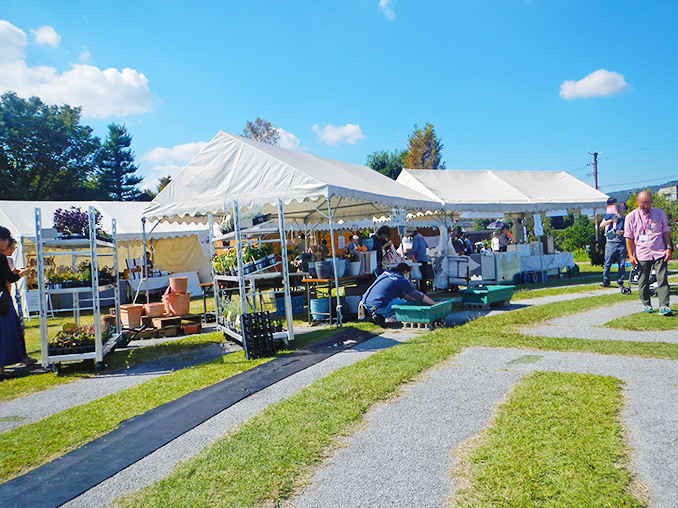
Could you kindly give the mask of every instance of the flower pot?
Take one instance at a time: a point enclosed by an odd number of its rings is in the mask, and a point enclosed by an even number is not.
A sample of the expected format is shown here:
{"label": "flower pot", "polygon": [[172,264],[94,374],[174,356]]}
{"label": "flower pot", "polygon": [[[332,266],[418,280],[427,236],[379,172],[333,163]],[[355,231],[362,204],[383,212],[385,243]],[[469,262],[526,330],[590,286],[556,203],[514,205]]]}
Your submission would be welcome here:
{"label": "flower pot", "polygon": [[271,254],[267,256],[268,265],[271,266],[275,265],[276,261],[275,255],[273,254]]}
{"label": "flower pot", "polygon": [[373,249],[374,245],[374,239],[372,238],[367,238],[362,240],[362,244],[366,247],[368,251],[371,251]]}
{"label": "flower pot", "polygon": [[332,270],[332,263],[328,261],[317,261],[315,264],[315,268],[318,279],[331,279],[333,271]]}
{"label": "flower pot", "polygon": [[165,293],[162,298],[166,313],[175,316],[181,316],[189,314],[190,304],[190,293]]}
{"label": "flower pot", "polygon": [[313,261],[309,261],[308,264],[308,270],[309,276],[310,278],[314,278],[317,276],[315,266],[315,262]]}
{"label": "flower pot", "polygon": [[172,293],[186,293],[187,289],[188,279],[187,277],[173,277],[169,279],[169,285]]}
{"label": "flower pot", "polygon": [[252,273],[255,269],[255,265],[253,262],[249,262],[245,264],[244,263],[243,270],[244,275],[246,275]]}
{"label": "flower pot", "polygon": [[334,262],[331,258],[329,261],[334,271],[335,265],[336,263],[336,274],[337,278],[341,278],[344,276],[346,269],[346,260],[344,259],[335,259]]}
{"label": "flower pot", "polygon": [[326,315],[329,313],[329,298],[320,298],[316,299],[310,299],[310,307],[312,318],[313,320],[317,320],[326,319],[330,316]]}
{"label": "flower pot", "polygon": [[164,303],[148,303],[144,305],[144,309],[147,316],[152,317],[159,317],[163,315],[165,310]]}
{"label": "flower pot", "polygon": [[355,276],[359,275],[361,266],[361,262],[359,261],[355,261],[357,262],[350,262],[348,263],[345,275],[348,276]]}
{"label": "flower pot", "polygon": [[144,305],[138,304],[127,304],[123,305],[120,305],[120,317],[122,326],[129,328],[135,328],[140,326],[141,322],[141,317],[144,309]]}

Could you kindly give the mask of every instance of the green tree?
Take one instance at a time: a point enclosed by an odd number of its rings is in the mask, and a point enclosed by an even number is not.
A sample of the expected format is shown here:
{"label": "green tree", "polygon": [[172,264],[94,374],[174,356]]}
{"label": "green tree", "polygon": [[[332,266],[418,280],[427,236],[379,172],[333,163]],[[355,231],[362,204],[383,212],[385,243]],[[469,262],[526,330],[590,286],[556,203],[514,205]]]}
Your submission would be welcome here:
{"label": "green tree", "polygon": [[370,168],[387,176],[392,179],[396,180],[403,168],[403,162],[407,154],[407,150],[395,150],[391,153],[384,151],[377,151],[368,155],[366,163]]}
{"label": "green tree", "polygon": [[258,117],[254,122],[247,121],[246,125],[241,134],[244,137],[260,142],[270,144],[275,146],[279,146],[280,136],[277,128],[269,122]]}
{"label": "green tree", "polygon": [[573,224],[561,231],[558,235],[558,240],[561,247],[567,251],[573,251],[585,249],[589,249],[595,242],[595,222],[586,215],[578,214],[574,219]]}
{"label": "green tree", "polygon": [[403,161],[403,167],[411,169],[445,169],[445,165],[442,161],[442,153],[443,145],[440,139],[436,136],[433,124],[427,123],[423,129],[418,127],[415,123],[413,133],[409,136],[407,154]]}
{"label": "green tree", "polygon": [[157,185],[156,192],[157,193],[159,193],[171,182],[172,178],[169,174],[160,178]]}
{"label": "green tree", "polygon": [[80,124],[81,110],[67,105],[53,106],[46,105],[37,96],[26,99],[20,98],[13,92],[7,92],[0,99],[0,194],[0,199],[47,200],[65,200],[92,197],[93,184],[91,178],[95,170],[95,165],[100,145],[100,140],[92,135],[92,128]]}
{"label": "green tree", "polygon": [[99,171],[98,176],[98,190],[104,198],[122,201],[131,201],[139,199],[141,192],[138,187],[143,178],[135,175],[138,168],[134,163],[134,154],[131,148],[132,137],[123,125],[108,124],[109,131],[98,158]]}

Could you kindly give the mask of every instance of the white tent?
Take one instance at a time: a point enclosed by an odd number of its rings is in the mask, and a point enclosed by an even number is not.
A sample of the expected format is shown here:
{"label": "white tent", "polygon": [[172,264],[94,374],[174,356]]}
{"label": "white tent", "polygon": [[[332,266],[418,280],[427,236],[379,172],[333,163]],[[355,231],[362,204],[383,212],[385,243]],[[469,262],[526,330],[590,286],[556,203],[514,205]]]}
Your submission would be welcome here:
{"label": "white tent", "polygon": [[[220,131],[208,144],[156,197],[145,210],[143,215],[146,219],[185,222],[206,222],[210,216],[222,216],[234,210],[236,217],[239,210],[259,206],[267,213],[277,213],[283,236],[285,221],[295,221],[313,225],[328,219],[332,248],[334,253],[333,225],[337,220],[355,219],[386,215],[393,209],[428,210],[441,208],[440,200],[428,198],[367,167],[321,158],[307,153],[285,149],[225,133]],[[286,311],[289,335],[293,337],[288,281],[286,281]],[[245,313],[244,282],[241,274],[241,306]],[[287,279],[286,253],[283,249],[283,275]],[[236,219],[236,247],[240,247],[238,222]],[[339,311],[339,295],[337,291],[337,306]]]}
{"label": "white tent", "polygon": [[[111,220],[115,217],[119,242],[118,257],[121,263],[120,270],[124,269],[124,258],[139,258],[143,256],[141,217],[144,207],[149,203],[137,202],[88,201],[16,201],[0,200],[0,225],[7,227],[18,243],[14,258],[18,266],[25,266],[26,257],[35,251],[35,208],[40,208],[44,228],[53,227],[53,214],[58,209],[68,209],[73,206],[87,212],[88,206],[94,206],[102,215],[102,228],[111,233]],[[190,272],[198,272],[201,281],[210,281],[211,267],[209,257],[204,255],[199,239],[199,235],[207,236],[205,226],[179,224],[158,223],[147,225],[147,242],[152,246],[155,265],[173,273]],[[25,285],[22,280],[18,287],[25,296]]]}
{"label": "white tent", "polygon": [[562,171],[475,171],[453,170],[423,170],[407,169],[402,171],[396,181],[430,198],[443,201],[447,210],[465,212],[471,212],[473,216],[500,217],[507,213],[542,213],[560,210],[593,209],[605,207],[608,196]]}
{"label": "white tent", "polygon": [[327,219],[325,212],[329,204],[333,220],[363,218],[388,214],[392,208],[419,209],[440,209],[440,199],[427,197],[402,185],[367,167],[322,158],[306,153],[281,148],[225,133],[220,131],[210,142],[150,204],[144,211],[144,217],[153,220],[167,220],[183,222],[205,222],[207,214],[220,215],[228,213],[236,200],[241,209],[262,205],[265,212],[275,212],[279,198],[283,201],[286,221],[298,220],[308,223],[317,223]]}

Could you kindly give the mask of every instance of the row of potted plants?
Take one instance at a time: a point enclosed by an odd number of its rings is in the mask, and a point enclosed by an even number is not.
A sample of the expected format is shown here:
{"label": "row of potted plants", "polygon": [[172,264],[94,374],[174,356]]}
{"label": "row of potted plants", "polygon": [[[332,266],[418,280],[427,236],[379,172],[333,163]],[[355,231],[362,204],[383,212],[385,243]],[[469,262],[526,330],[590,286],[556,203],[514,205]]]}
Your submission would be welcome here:
{"label": "row of potted plants", "polygon": [[[266,268],[274,265],[276,261],[272,246],[264,244],[258,247],[248,247],[243,250],[243,268],[244,274],[249,274]],[[216,256],[212,260],[213,266],[217,275],[235,275],[237,272],[237,254],[235,249],[230,249]]]}
{"label": "row of potted plants", "polygon": [[[52,356],[85,353],[94,351],[96,338],[93,325],[78,326],[72,323],[63,326],[62,330],[57,333],[48,343],[48,354]],[[112,335],[113,329],[108,326],[102,329],[102,343],[105,343]]]}
{"label": "row of potted plants", "polygon": [[[91,266],[89,262],[81,262],[77,268],[69,267],[71,268],[60,267],[55,270],[51,270],[46,273],[46,278],[52,289],[83,287],[91,287]],[[105,285],[110,284],[115,282],[115,274],[112,268],[103,265],[99,270],[99,285]]]}
{"label": "row of potted plants", "polygon": [[[89,212],[83,211],[78,207],[71,206],[69,209],[58,209],[54,212],[53,219],[54,227],[57,231],[59,237],[64,238],[89,238]],[[101,213],[95,210],[96,239],[107,241],[111,240],[111,235],[102,229],[100,224],[102,217]]]}

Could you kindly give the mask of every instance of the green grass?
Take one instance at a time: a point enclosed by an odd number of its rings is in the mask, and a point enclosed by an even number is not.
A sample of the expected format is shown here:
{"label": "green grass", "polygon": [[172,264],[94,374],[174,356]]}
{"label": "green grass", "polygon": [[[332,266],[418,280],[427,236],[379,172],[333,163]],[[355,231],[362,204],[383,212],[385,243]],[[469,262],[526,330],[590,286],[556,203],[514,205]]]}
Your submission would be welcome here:
{"label": "green grass", "polygon": [[669,317],[660,315],[656,312],[651,314],[646,314],[642,312],[632,314],[618,318],[606,323],[603,327],[611,328],[635,331],[657,331],[678,330],[678,305],[671,306],[675,316]]}
{"label": "green grass", "polygon": [[[115,505],[122,507],[206,506],[221,507],[257,507],[266,502],[276,502],[288,497],[297,482],[325,457],[335,444],[335,437],[350,434],[362,419],[365,412],[376,403],[396,395],[399,387],[427,369],[444,361],[465,348],[478,346],[507,347],[567,351],[583,351],[596,353],[678,359],[678,346],[671,344],[639,343],[529,337],[517,333],[516,327],[536,324],[550,318],[602,306],[608,306],[623,300],[622,295],[606,295],[525,309],[474,321],[460,327],[423,334],[330,374],[285,400],[271,406],[243,424],[229,436],[177,468],[170,476],[136,493],[119,499]],[[621,491],[628,485],[628,477],[622,474],[598,480],[614,491]],[[592,456],[600,455],[602,462],[608,461],[604,444],[593,440],[590,446]],[[533,426],[531,439],[537,443],[548,437],[548,429]],[[549,506],[547,499],[533,499],[527,506]],[[563,461],[575,468],[579,463],[576,458],[564,456]],[[563,496],[577,488],[565,482]],[[604,431],[595,423],[591,425],[599,432]]]}
{"label": "green grass", "polygon": [[[0,435],[0,482],[4,482],[109,432],[117,427],[119,423],[191,392],[213,384],[265,362],[270,359],[245,360],[241,350],[218,359],[161,376],[86,404],[81,405],[56,414],[39,421],[16,428]],[[318,330],[301,335],[299,341],[295,341],[294,347],[298,348],[310,343],[320,341],[343,330],[332,328]],[[356,327],[365,330],[374,330],[374,325],[367,324]]]}
{"label": "green grass", "polygon": [[457,491],[454,505],[461,507],[489,506],[521,508],[527,506],[567,507],[576,506],[596,507],[641,506],[640,502],[626,492],[631,478],[624,466],[628,461],[620,439],[621,429],[616,417],[622,406],[620,382],[614,378],[579,374],[535,372],[518,384],[506,402],[502,404],[488,429],[472,441],[481,442],[462,454],[462,466],[456,469],[457,481],[469,487]]}

